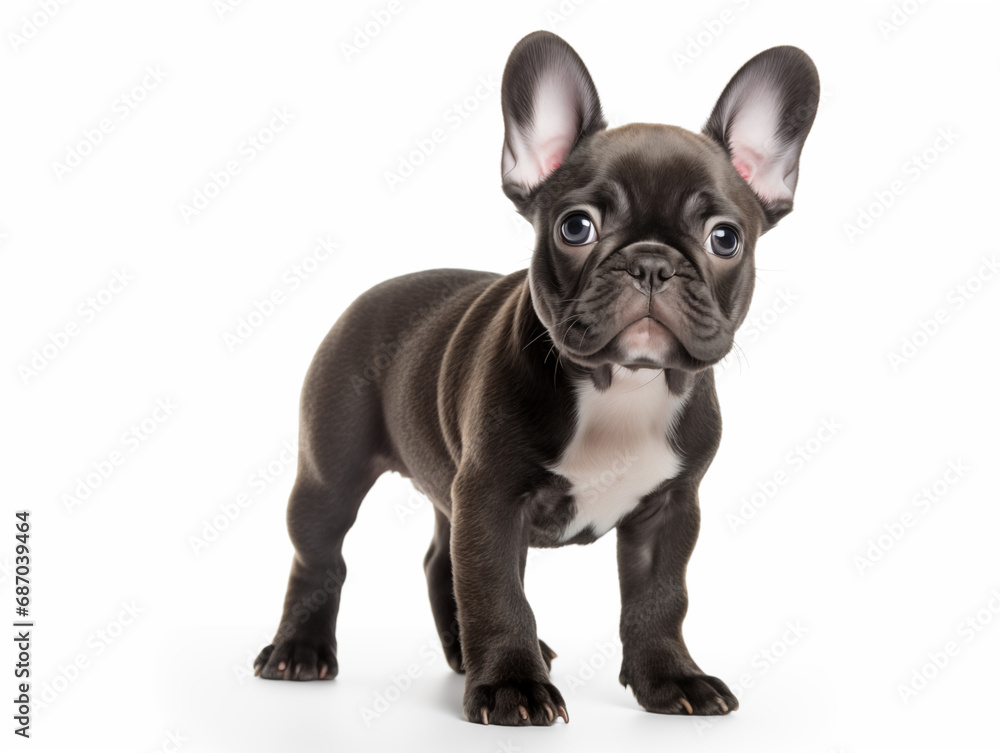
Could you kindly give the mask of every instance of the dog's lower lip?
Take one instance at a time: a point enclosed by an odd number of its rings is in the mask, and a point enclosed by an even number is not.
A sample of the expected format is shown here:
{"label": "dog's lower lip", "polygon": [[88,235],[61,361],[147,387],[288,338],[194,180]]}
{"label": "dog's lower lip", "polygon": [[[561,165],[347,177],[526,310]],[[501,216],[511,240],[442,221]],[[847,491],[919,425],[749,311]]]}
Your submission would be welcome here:
{"label": "dog's lower lip", "polygon": [[562,347],[571,354],[584,358],[589,358],[602,352],[612,343],[617,339],[621,338],[630,328],[647,320],[654,322],[660,326],[667,334],[667,336],[676,340],[677,338],[674,332],[664,323],[652,314],[648,313],[630,322],[613,335],[603,344],[591,351],[584,351],[577,347],[574,347],[571,342],[564,342]]}
{"label": "dog's lower lip", "polygon": [[647,314],[633,321],[624,327],[619,333],[619,335],[624,334],[626,331],[635,326],[643,323],[648,320],[658,325],[665,330],[671,335],[674,335],[673,331],[665,324],[653,315],[651,314]]}
{"label": "dog's lower lip", "polygon": [[619,337],[627,337],[630,331],[639,330],[644,330],[647,336],[656,336],[655,333],[662,337],[665,333],[667,337],[676,337],[668,326],[655,317],[647,314],[624,327],[618,334]]}
{"label": "dog's lower lip", "polygon": [[655,316],[651,313],[648,313],[643,316],[638,318],[630,324],[633,324],[643,321],[647,319],[650,319],[659,324],[665,327],[667,326]]}

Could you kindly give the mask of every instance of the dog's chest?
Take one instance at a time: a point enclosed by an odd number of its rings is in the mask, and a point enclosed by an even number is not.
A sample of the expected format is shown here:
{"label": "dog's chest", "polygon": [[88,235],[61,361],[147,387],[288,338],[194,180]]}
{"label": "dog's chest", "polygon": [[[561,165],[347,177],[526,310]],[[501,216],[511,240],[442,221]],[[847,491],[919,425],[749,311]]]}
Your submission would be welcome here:
{"label": "dog's chest", "polygon": [[570,481],[575,511],[559,538],[564,543],[589,527],[596,536],[601,536],[638,505],[641,499],[664,481],[677,475],[681,469],[681,460],[670,444],[669,435],[683,408],[683,398],[671,393],[662,371],[650,369],[629,370],[621,367],[615,372],[609,389],[600,392],[589,382],[579,385],[577,392],[577,423],[575,432],[557,464],[549,470]]}

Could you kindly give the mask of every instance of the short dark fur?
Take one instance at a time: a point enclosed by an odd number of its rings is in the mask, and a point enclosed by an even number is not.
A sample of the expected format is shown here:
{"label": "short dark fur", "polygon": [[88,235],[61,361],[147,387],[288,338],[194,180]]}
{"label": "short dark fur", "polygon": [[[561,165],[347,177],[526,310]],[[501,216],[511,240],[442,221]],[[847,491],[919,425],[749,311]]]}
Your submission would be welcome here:
{"label": "short dark fur", "polygon": [[[391,279],[362,294],[331,328],[308,371],[302,395],[299,469],[288,507],[288,530],[296,550],[279,631],[254,663],[260,676],[272,679],[332,679],[338,671],[335,625],[345,570],[341,545],[371,484],[386,470],[407,476],[435,505],[435,534],[424,563],[434,617],[450,667],[466,674],[464,713],[473,722],[547,725],[560,715],[568,721],[564,698],[548,679],[554,652],[540,639],[522,587],[528,547],[588,543],[597,537],[589,527],[566,542],[559,537],[577,511],[569,480],[553,472],[577,426],[576,387],[586,380],[606,392],[619,368],[660,368],[672,394],[685,397],[683,414],[669,440],[684,460],[682,470],[646,495],[616,526],[621,594],[622,681],[645,709],[666,713],[721,714],[739,706],[723,681],[703,673],[689,655],[680,632],[688,601],[683,575],[699,531],[698,486],[719,445],[722,426],[711,367],[728,353],[751,300],[756,239],[792,206],[763,201],[730,163],[726,120],[727,92],[746,90],[731,81],[701,135],[670,126],[638,124],[606,131],[595,87],[576,53],[552,33],[536,32],[516,45],[503,77],[505,191],[536,228],[537,244],[529,269],[506,276],[462,270],[434,270]],[[531,131],[538,104],[534,89],[552,65],[576,82],[576,136],[561,165],[534,185],[512,180],[519,148],[513,130]],[[740,71],[773,77],[784,96],[781,138],[802,145],[815,112],[819,86],[810,60],[794,47],[763,52]],[[595,207],[601,219],[600,238],[587,253],[564,249],[556,233],[567,210],[580,205]],[[670,332],[670,347],[630,362],[620,333],[631,321],[652,318]],[[743,255],[722,263],[704,250],[705,222],[718,215],[730,216],[743,233]]]}

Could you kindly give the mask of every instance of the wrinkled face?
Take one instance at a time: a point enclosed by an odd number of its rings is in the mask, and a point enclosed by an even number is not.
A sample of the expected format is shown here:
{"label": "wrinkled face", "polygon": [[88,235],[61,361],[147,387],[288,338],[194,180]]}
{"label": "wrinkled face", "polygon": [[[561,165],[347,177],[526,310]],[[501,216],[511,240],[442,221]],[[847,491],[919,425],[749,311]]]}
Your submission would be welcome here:
{"label": "wrinkled face", "polygon": [[535,228],[537,241],[528,277],[534,308],[562,357],[591,370],[609,364],[694,371],[710,368],[731,350],[734,333],[747,314],[754,283],[754,254],[756,239],[792,209],[802,146],[811,127],[819,100],[819,79],[809,56],[794,47],[774,47],[753,57],[729,80],[699,135],[675,126],[638,124],[607,130],[594,82],[576,52],[557,35],[536,31],[516,44],[505,69],[501,92],[505,129],[501,166],[504,191]]}
{"label": "wrinkled face", "polygon": [[754,283],[754,245],[766,218],[752,190],[733,168],[727,152],[706,137],[672,126],[638,124],[597,132],[575,149],[532,197],[537,244],[528,276],[536,311],[563,357],[590,368],[609,363],[637,367],[704,369],[721,360],[731,350],[734,333],[747,314]]}

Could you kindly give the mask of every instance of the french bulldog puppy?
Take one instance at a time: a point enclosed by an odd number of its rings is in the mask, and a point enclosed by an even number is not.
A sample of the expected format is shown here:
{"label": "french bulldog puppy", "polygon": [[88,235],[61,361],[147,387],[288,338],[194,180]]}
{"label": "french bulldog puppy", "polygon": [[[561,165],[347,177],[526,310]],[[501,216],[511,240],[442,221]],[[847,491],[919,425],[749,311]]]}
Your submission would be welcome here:
{"label": "french bulldog puppy", "polygon": [[386,471],[400,472],[433,502],[436,528],[424,565],[434,618],[449,665],[465,675],[464,714],[472,723],[550,726],[558,716],[569,722],[566,701],[549,679],[554,652],[540,638],[522,585],[528,548],[590,543],[616,528],[621,601],[620,634],[624,654],[619,678],[646,711],[675,714],[725,715],[739,704],[724,682],[703,672],[686,649],[681,626],[688,604],[684,573],[699,531],[698,487],[720,443],[721,421],[712,368],[729,352],[752,299],[756,240],[792,208],[801,150],[818,108],[819,80],[811,58],[795,47],[774,47],[749,60],[725,87],[700,134],[671,125],[634,124],[608,130],[593,81],[575,51],[557,35],[537,31],[519,42],[510,55],[501,84],[505,134],[501,165],[503,191],[535,228],[537,243],[528,269],[507,275],[443,268],[389,279],[358,297],[331,328],[308,370],[302,393],[299,464],[286,515],[295,553],[278,633],[254,662],[260,677],[289,680],[333,679],[338,671],[336,620],[346,569],[341,546],[371,485]]}

